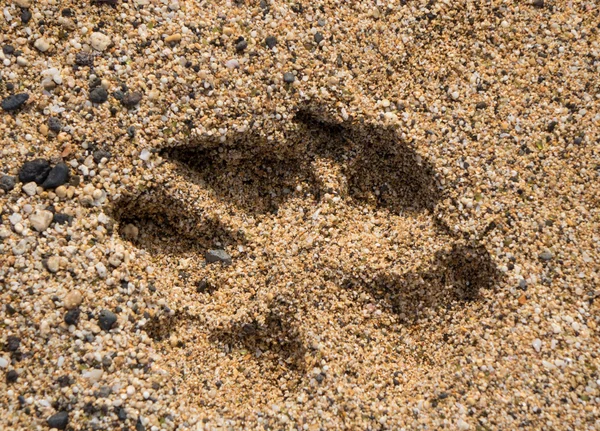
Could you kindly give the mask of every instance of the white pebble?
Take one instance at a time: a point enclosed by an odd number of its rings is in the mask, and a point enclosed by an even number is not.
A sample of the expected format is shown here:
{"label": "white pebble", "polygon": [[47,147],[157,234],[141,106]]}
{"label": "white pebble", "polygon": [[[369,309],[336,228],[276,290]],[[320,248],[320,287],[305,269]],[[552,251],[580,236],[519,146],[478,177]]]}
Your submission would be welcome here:
{"label": "white pebble", "polygon": [[542,345],[542,341],[539,339],[535,339],[532,344],[533,348],[539,353]]}
{"label": "white pebble", "polygon": [[96,270],[98,274],[101,278],[105,278],[107,275],[107,269],[104,264],[100,262],[95,265]]}

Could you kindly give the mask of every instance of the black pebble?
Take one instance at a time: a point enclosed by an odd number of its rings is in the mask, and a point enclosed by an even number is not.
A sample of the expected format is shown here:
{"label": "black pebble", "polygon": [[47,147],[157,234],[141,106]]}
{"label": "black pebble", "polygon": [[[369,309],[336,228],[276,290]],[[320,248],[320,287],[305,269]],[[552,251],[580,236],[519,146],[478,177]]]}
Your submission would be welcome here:
{"label": "black pebble", "polygon": [[[576,137],[574,140],[574,144],[579,145],[581,145],[583,142],[583,138],[581,137]],[[0,188],[2,188],[1,183],[1,179],[0,182]]]}
{"label": "black pebble", "polygon": [[556,121],[552,121],[548,124],[547,131],[549,132],[553,132],[558,123]]}
{"label": "black pebble", "polygon": [[283,76],[283,79],[285,83],[292,83],[295,81],[295,77],[293,73],[291,72],[285,72]]}
{"label": "black pebble", "polygon": [[15,177],[7,175],[4,175],[0,177],[0,189],[7,193],[14,189],[16,182],[16,181]]}
{"label": "black pebble", "polygon": [[134,126],[130,126],[129,128],[128,126],[127,132],[128,136],[132,139],[135,137],[135,133],[136,131]]}
{"label": "black pebble", "polygon": [[64,319],[65,323],[69,325],[77,325],[81,313],[79,308],[75,308],[75,309],[70,310],[65,314]]}
{"label": "black pebble", "polygon": [[269,49],[270,49],[274,48],[277,44],[277,40],[275,36],[269,36],[265,39],[265,43]]}
{"label": "black pebble", "polygon": [[2,50],[5,55],[12,55],[14,52],[15,51],[14,46],[7,44],[2,47]]}
{"label": "black pebble", "polygon": [[19,180],[23,183],[28,183],[34,180],[39,186],[45,181],[49,174],[51,169],[50,164],[47,160],[43,159],[37,159],[25,162],[21,168],[19,172]]}
{"label": "black pebble", "polygon": [[53,217],[53,222],[59,224],[71,223],[73,217],[70,215],[65,214],[61,213],[55,213]]}
{"label": "black pebble", "polygon": [[325,39],[322,33],[321,32],[317,32],[316,34],[315,32],[314,39],[317,44],[318,44]]}
{"label": "black pebble", "polygon": [[18,373],[15,371],[17,370],[11,370],[7,372],[6,377],[6,382],[8,383],[12,383],[16,382],[18,378]]}
{"label": "black pebble", "polygon": [[98,317],[99,326],[105,331],[109,331],[117,321],[117,317],[114,313],[106,309],[101,311]]}
{"label": "black pebble", "polygon": [[138,419],[135,426],[135,431],[145,431],[146,428],[145,427],[142,423],[141,420],[142,419],[138,417]]}
{"label": "black pebble", "polygon": [[29,9],[23,9],[20,16],[22,23],[26,24],[31,20],[32,16],[31,11],[30,13]]}
{"label": "black pebble", "polygon": [[532,5],[537,8],[542,8],[546,5],[545,4],[544,0],[533,0]]}
{"label": "black pebble", "polygon": [[102,87],[97,87],[90,91],[89,96],[89,100],[94,103],[100,104],[106,102],[108,98],[108,92]]}
{"label": "black pebble", "polygon": [[18,350],[20,346],[20,338],[15,336],[9,336],[7,337],[6,346],[6,350],[12,352],[14,352]]}
{"label": "black pebble", "polygon": [[1,103],[1,106],[4,111],[12,111],[17,109],[21,107],[29,98],[29,94],[25,93],[14,94],[3,99]]}
{"label": "black pebble", "polygon": [[485,102],[478,102],[476,105],[476,109],[481,110],[487,108],[488,104]]}
{"label": "black pebble", "polygon": [[64,163],[59,163],[53,168],[52,168],[42,186],[45,189],[53,189],[62,185],[68,182],[70,173],[68,166]]}
{"label": "black pebble", "polygon": [[48,128],[52,131],[58,133],[62,130],[62,124],[58,118],[54,117],[50,117],[48,121]]}
{"label": "black pebble", "polygon": [[237,52],[242,52],[246,49],[248,45],[247,41],[243,39],[236,43],[236,44],[235,48]]}
{"label": "black pebble", "polygon": [[108,161],[111,157],[111,153],[107,151],[103,150],[97,150],[93,152],[93,158],[96,164],[100,163],[103,158],[106,158]]}
{"label": "black pebble", "polygon": [[118,419],[122,421],[124,421],[128,418],[126,410],[123,408],[119,408],[117,415]]}
{"label": "black pebble", "polygon": [[57,413],[53,415],[47,419],[47,423],[50,428],[55,428],[59,430],[63,430],[67,427],[69,420],[67,412],[62,411]]}

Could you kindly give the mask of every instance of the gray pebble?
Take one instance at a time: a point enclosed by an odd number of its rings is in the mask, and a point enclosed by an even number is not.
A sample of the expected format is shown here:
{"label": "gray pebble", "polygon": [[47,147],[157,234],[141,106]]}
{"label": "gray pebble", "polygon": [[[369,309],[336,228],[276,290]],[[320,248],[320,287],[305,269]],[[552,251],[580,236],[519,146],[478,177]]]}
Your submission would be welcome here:
{"label": "gray pebble", "polygon": [[12,95],[2,99],[1,106],[4,111],[11,111],[16,110],[22,106],[29,99],[29,95],[26,93],[22,93],[18,94]]}
{"label": "gray pebble", "polygon": [[291,72],[285,72],[283,76],[283,79],[285,83],[293,83],[295,80],[295,75]]}
{"label": "gray pebble", "polygon": [[553,257],[552,253],[548,251],[545,251],[539,254],[539,259],[543,261],[550,261]]}
{"label": "gray pebble", "polygon": [[104,309],[99,314],[98,319],[99,325],[103,330],[108,331],[110,330],[117,321],[117,318],[116,314],[108,310]]}
{"label": "gray pebble", "polygon": [[215,250],[210,250],[205,253],[205,258],[207,263],[221,262],[229,266],[232,262],[230,255],[220,248]]}
{"label": "gray pebble", "polygon": [[47,423],[50,428],[55,428],[59,430],[64,430],[68,426],[69,420],[68,413],[64,411],[56,413],[47,419]]}
{"label": "gray pebble", "polygon": [[48,121],[48,128],[52,131],[57,133],[61,131],[63,126],[62,125],[62,124],[58,118],[54,117],[50,117]]}
{"label": "gray pebble", "polygon": [[3,191],[7,193],[14,189],[16,182],[16,181],[15,177],[7,175],[4,175],[0,177],[0,189],[5,190]]}
{"label": "gray pebble", "polygon": [[277,44],[277,40],[275,36],[269,36],[265,39],[265,43],[266,45],[269,49],[273,49]]}
{"label": "gray pebble", "polygon": [[102,87],[97,87],[90,91],[89,96],[89,100],[94,103],[99,104],[106,102],[108,98],[108,92]]}

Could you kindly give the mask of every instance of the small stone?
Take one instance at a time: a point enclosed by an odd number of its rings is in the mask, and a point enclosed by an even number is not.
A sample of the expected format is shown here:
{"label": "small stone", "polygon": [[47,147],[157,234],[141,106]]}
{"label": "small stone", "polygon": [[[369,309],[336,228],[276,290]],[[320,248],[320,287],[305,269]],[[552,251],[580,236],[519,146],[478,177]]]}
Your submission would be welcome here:
{"label": "small stone", "polygon": [[7,193],[13,190],[15,186],[16,182],[16,181],[15,177],[7,175],[2,175],[0,178],[0,189]]}
{"label": "small stone", "polygon": [[18,350],[20,346],[20,342],[21,342],[20,338],[16,336],[9,336],[7,337],[6,346],[6,350],[10,352],[14,352]]}
{"label": "small stone", "polygon": [[29,8],[31,5],[31,0],[15,0],[15,3],[18,7],[23,8]]}
{"label": "small stone", "polygon": [[112,312],[108,310],[104,309],[100,313],[98,317],[98,320],[100,328],[106,331],[109,331],[117,321],[117,315]]}
{"label": "small stone", "polygon": [[37,184],[34,182],[30,182],[22,186],[22,191],[26,193],[29,196],[34,196],[37,192]]}
{"label": "small stone", "polygon": [[180,33],[175,33],[175,34],[167,36],[165,39],[165,42],[169,44],[172,44],[177,43],[181,41],[182,37]]}
{"label": "small stone", "polygon": [[99,104],[106,102],[108,98],[108,94],[107,90],[102,87],[97,87],[93,89],[92,89],[89,94],[89,100],[94,103]]}
{"label": "small stone", "polygon": [[67,294],[63,300],[63,304],[65,308],[69,310],[73,309],[77,307],[82,303],[83,299],[82,295],[79,291],[75,290],[73,290]]}
{"label": "small stone", "polygon": [[47,419],[47,423],[50,428],[54,428],[60,430],[65,430],[69,422],[68,413],[64,411],[56,413]]}
{"label": "small stone", "polygon": [[142,93],[138,92],[132,92],[124,95],[122,99],[121,98],[121,103],[124,107],[128,108],[132,108],[139,104],[142,98]]}
{"label": "small stone", "polygon": [[205,253],[205,259],[207,263],[221,262],[226,265],[231,265],[232,261],[230,255],[223,250],[219,249],[214,250],[210,250]]}
{"label": "small stone", "polygon": [[105,278],[108,274],[106,266],[102,263],[100,262],[95,265],[95,267],[97,272],[100,278]]}
{"label": "small stone", "polygon": [[67,312],[64,316],[64,320],[66,324],[71,325],[76,325],[78,324],[81,312],[79,308],[75,308],[68,311]]}
{"label": "small stone", "polygon": [[314,41],[318,44],[324,40],[324,37],[322,33],[320,32],[316,32],[314,35]]}
{"label": "small stone", "polygon": [[34,159],[36,160],[25,162],[19,172],[19,181],[23,183],[28,183],[33,181],[40,186],[44,182],[48,175],[51,169],[50,164],[47,160],[43,159]]}
{"label": "small stone", "polygon": [[49,226],[53,219],[53,215],[50,211],[44,210],[37,211],[32,215],[31,215],[29,219],[32,226],[36,231],[41,232],[45,231]]}
{"label": "small stone", "polygon": [[26,93],[21,93],[13,95],[7,97],[2,100],[1,105],[2,109],[7,112],[16,110],[23,106],[28,99],[29,99],[29,95]]}
{"label": "small stone", "polygon": [[476,105],[476,109],[479,110],[481,110],[487,108],[488,104],[485,102],[478,102]]}
{"label": "small stone", "polygon": [[10,384],[16,382],[18,378],[18,374],[16,370],[10,370],[6,375],[6,383]]}
{"label": "small stone", "polygon": [[277,44],[277,38],[274,36],[269,36],[265,39],[265,43],[266,45],[269,49],[273,49]]}
{"label": "small stone", "polygon": [[13,54],[15,50],[13,46],[9,44],[2,46],[2,50],[5,55],[9,56]]}
{"label": "small stone", "polygon": [[34,47],[41,52],[46,52],[50,49],[50,45],[49,41],[42,37],[42,38],[37,39],[34,43]]}
{"label": "small stone", "polygon": [[[60,213],[55,213],[53,218],[53,222],[59,224],[66,224],[66,223],[70,224],[73,218],[71,215]],[[58,192],[58,187],[57,190]]]}
{"label": "small stone", "polygon": [[94,162],[98,164],[101,163],[102,159],[110,160],[111,156],[111,153],[107,151],[103,150],[97,150],[93,152],[93,156]]}
{"label": "small stone", "polygon": [[553,132],[556,127],[558,123],[556,121],[552,121],[548,124],[547,129],[547,131],[551,133],[552,132]]}
{"label": "small stone", "polygon": [[548,261],[552,260],[553,256],[553,254],[549,251],[545,251],[541,253],[538,256],[540,260],[544,261]]}
{"label": "small stone", "polygon": [[283,76],[283,78],[284,82],[290,84],[294,82],[295,80],[295,75],[291,72],[285,72]]}
{"label": "small stone", "polygon": [[75,60],[75,64],[79,66],[93,66],[95,58],[95,56],[93,53],[89,53],[84,51],[81,51],[76,53]]}
{"label": "small stone", "polygon": [[532,344],[532,348],[533,347],[535,351],[539,353],[541,349],[542,343],[543,342],[539,339],[535,339]]}
{"label": "small stone", "polygon": [[29,9],[23,9],[20,17],[23,24],[27,24],[30,21],[32,17],[32,15]]}
{"label": "small stone", "polygon": [[247,48],[248,44],[246,40],[242,39],[237,42],[235,48],[237,52],[243,52]]}
{"label": "small stone", "polygon": [[54,189],[68,182],[70,173],[68,166],[64,163],[58,163],[49,173],[46,179],[42,184],[43,189]]}
{"label": "small stone", "polygon": [[58,256],[51,256],[47,261],[46,265],[49,272],[54,273],[55,273],[59,270],[59,266],[60,260]]}
{"label": "small stone", "polygon": [[229,59],[225,64],[225,65],[228,69],[232,69],[240,67],[239,66],[239,61],[236,59]]}
{"label": "small stone", "polygon": [[0,356],[0,368],[6,368],[8,365],[8,359],[7,361],[4,357]]}
{"label": "small stone", "polygon": [[48,126],[49,130],[54,131],[52,132],[59,133],[62,129],[62,124],[58,118],[54,117],[50,117],[48,121]]}
{"label": "small stone", "polygon": [[544,0],[533,0],[532,5],[537,8],[542,8],[546,5],[545,4]]}
{"label": "small stone", "polygon": [[95,50],[103,52],[110,46],[111,42],[111,38],[108,36],[100,32],[93,32],[90,37],[90,44]]}

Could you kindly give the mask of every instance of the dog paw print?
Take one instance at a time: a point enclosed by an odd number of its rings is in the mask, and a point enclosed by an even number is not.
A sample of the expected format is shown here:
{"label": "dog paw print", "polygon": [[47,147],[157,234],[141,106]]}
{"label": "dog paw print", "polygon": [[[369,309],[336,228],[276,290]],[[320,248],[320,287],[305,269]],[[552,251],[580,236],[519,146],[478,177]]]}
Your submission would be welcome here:
{"label": "dog paw print", "polygon": [[[409,324],[477,298],[480,290],[493,287],[499,274],[486,248],[450,231],[435,213],[442,193],[434,167],[393,132],[364,124],[334,123],[302,109],[296,114],[292,126],[280,132],[275,141],[248,135],[225,143],[201,142],[157,150],[166,162],[154,171],[156,187],[122,198],[114,210],[122,238],[147,251],[158,263],[163,290],[179,286],[177,310],[153,317],[145,328],[167,355],[170,348],[183,350],[177,366],[187,382],[203,394],[222,386],[225,378],[236,382],[239,403],[260,403],[276,394],[280,396],[321,384],[327,376],[313,373],[323,356],[323,345],[351,346],[357,323],[367,325],[369,317],[390,329]],[[392,342],[393,331],[384,330],[381,342]],[[213,364],[213,374],[203,371],[196,363]],[[197,350],[196,344],[210,347]]]}

